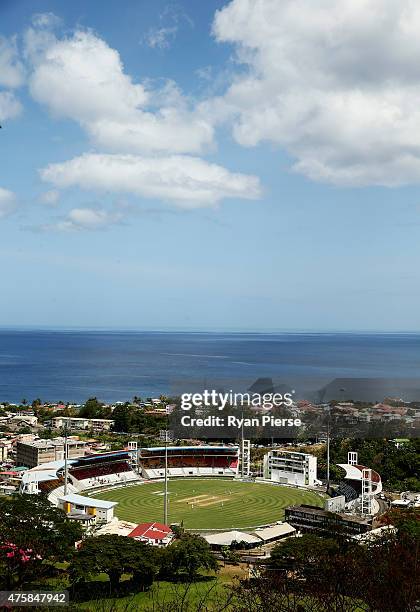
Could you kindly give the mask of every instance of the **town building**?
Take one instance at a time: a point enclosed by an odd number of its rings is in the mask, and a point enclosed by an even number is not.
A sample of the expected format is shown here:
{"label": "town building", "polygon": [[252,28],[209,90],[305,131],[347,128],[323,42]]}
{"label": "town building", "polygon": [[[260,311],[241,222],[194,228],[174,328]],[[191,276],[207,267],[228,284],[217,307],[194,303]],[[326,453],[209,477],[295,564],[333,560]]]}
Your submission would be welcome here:
{"label": "town building", "polygon": [[[22,442],[18,441],[16,447],[16,465],[25,466],[31,468],[41,464],[64,459],[64,438],[59,437],[52,439],[40,439],[29,442]],[[73,458],[83,456],[88,447],[88,442],[80,440],[68,439],[67,442],[68,454],[68,458]]]}
{"label": "town building", "polygon": [[91,419],[76,417],[57,416],[57,417],[52,418],[52,427],[57,429],[67,427],[72,430],[83,430],[106,431],[111,430],[114,424],[114,420],[110,419]]}
{"label": "town building", "polygon": [[169,545],[173,538],[174,534],[169,526],[156,522],[151,523],[143,523],[136,526],[127,536],[154,546],[165,547]]}
{"label": "town building", "polygon": [[285,521],[294,527],[297,531],[310,532],[314,532],[321,535],[327,535],[333,533],[338,533],[348,536],[352,536],[367,532],[372,529],[372,519],[364,518],[354,515],[334,513],[315,506],[305,505],[291,506],[285,509]]}
{"label": "town building", "polygon": [[1,439],[3,440],[0,440],[0,462],[4,462],[7,460],[11,446],[11,442],[5,439]]}
{"label": "town building", "polygon": [[114,517],[114,508],[117,504],[117,502],[102,500],[71,493],[58,499],[58,506],[65,511],[69,518],[80,521],[88,525],[95,523],[108,523],[112,521]]}

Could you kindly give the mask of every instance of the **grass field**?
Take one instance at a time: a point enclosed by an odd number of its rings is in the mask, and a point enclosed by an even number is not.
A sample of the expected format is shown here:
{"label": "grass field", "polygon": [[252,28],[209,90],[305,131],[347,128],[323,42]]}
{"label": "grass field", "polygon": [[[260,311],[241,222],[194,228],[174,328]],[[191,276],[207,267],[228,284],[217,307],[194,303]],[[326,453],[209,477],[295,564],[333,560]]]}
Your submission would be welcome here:
{"label": "grass field", "polygon": [[[170,523],[183,521],[186,529],[228,529],[233,528],[244,529],[278,521],[284,519],[284,508],[290,505],[305,503],[320,506],[324,505],[322,497],[314,492],[295,488],[256,483],[244,483],[239,481],[215,479],[177,479],[169,481],[168,487],[169,495],[168,514]],[[115,489],[99,493],[92,497],[119,502],[115,512],[119,519],[137,523],[163,520],[163,483],[151,482],[143,484]]]}

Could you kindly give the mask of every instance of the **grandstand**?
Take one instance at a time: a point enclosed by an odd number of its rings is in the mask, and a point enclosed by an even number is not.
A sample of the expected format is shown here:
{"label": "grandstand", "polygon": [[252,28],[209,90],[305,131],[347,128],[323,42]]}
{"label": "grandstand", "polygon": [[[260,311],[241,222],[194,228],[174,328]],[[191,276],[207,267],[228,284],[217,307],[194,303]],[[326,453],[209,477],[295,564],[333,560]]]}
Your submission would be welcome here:
{"label": "grandstand", "polygon": [[[138,474],[133,471],[129,463],[130,459],[129,454],[125,451],[113,452],[89,455],[82,457],[68,460],[68,474],[67,493],[77,493],[89,489],[117,485],[122,485],[140,480]],[[21,493],[38,494],[45,493],[52,504],[57,505],[58,500],[64,493],[64,477],[65,463],[63,459],[42,464],[26,471],[23,475],[20,489]]]}
{"label": "grandstand", "polygon": [[[22,474],[22,478],[20,486],[20,492],[27,494],[39,494],[43,492],[47,494],[64,484],[64,480],[62,477],[64,466],[64,460],[58,460],[45,463],[30,469],[26,471]],[[69,459],[68,461],[69,465],[75,460]]]}
{"label": "grandstand", "polygon": [[[345,497],[347,509],[352,510],[361,510],[365,503],[366,497],[370,498],[369,514],[374,514],[379,510],[379,506],[374,496],[382,492],[382,484],[380,475],[375,471],[370,469],[363,465],[347,463],[348,464],[338,464],[345,472],[345,479],[339,483],[338,487],[332,489],[331,494],[334,497],[341,495]],[[369,495],[366,494],[366,481],[365,476],[367,472],[369,475]]]}
{"label": "grandstand", "polygon": [[130,457],[128,452],[124,451],[117,451],[93,455],[89,455],[73,460],[69,472],[69,480],[74,485],[77,490],[81,491],[89,488],[108,485],[122,484],[131,481],[138,480],[138,476],[132,469],[130,465]]}
{"label": "grandstand", "polygon": [[360,493],[352,486],[345,481],[341,481],[336,489],[332,491],[334,497],[341,496],[345,496],[345,502],[348,503],[358,498]]}
{"label": "grandstand", "polygon": [[[172,477],[211,476],[219,476],[233,477],[238,474],[239,446],[223,446],[201,445],[199,446],[177,446],[167,447],[168,476]],[[163,478],[165,474],[165,446],[139,449],[139,466],[142,476],[147,479]]]}
{"label": "grandstand", "polygon": [[[71,494],[97,488],[119,486],[145,479],[158,479],[164,477],[165,455],[165,447],[139,449],[136,463],[142,476],[133,469],[132,460],[132,452],[125,450],[88,455],[77,458],[68,459],[68,474],[67,491]],[[179,447],[168,447],[168,477],[212,476],[234,477],[238,474],[239,452],[238,446],[212,446]],[[22,479],[21,492],[34,494],[45,493],[53,504],[57,503],[59,496],[64,494],[64,460],[58,460],[37,466],[27,471]]]}

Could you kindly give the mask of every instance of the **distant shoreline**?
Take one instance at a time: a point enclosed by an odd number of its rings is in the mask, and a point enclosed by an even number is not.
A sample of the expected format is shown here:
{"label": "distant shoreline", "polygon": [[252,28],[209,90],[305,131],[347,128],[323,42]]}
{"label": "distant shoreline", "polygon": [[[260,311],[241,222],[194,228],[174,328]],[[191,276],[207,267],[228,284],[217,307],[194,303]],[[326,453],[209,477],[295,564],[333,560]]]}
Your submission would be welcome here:
{"label": "distant shoreline", "polygon": [[27,333],[34,332],[43,332],[100,333],[98,332],[107,333],[162,334],[221,334],[244,335],[354,335],[358,336],[369,335],[391,336],[396,335],[402,336],[407,335],[420,336],[420,330],[343,330],[283,329],[251,330],[214,328],[216,329],[182,328],[163,328],[159,329],[147,328],[116,328],[110,327],[50,326],[0,326],[0,333],[7,332],[19,332]]}

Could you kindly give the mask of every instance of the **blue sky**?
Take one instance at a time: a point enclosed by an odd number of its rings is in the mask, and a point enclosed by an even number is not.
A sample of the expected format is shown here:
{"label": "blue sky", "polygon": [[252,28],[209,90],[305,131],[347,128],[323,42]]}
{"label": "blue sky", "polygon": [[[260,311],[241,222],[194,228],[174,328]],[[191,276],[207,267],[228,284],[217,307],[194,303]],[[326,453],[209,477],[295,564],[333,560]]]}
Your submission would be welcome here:
{"label": "blue sky", "polygon": [[420,44],[417,37],[420,10],[410,1],[327,0],[315,7],[309,0],[242,0],[210,2],[78,1],[3,0],[0,4],[0,152],[0,242],[1,282],[0,325],[133,328],[143,329],[326,330],[418,330],[420,321],[419,243],[420,203],[418,185],[420,178]]}

